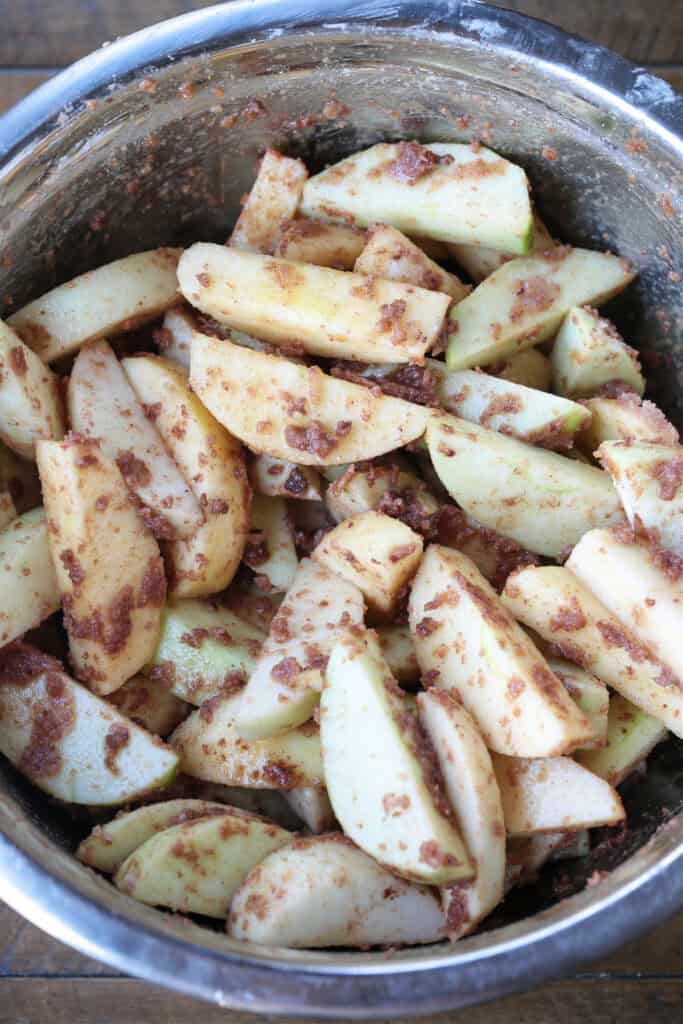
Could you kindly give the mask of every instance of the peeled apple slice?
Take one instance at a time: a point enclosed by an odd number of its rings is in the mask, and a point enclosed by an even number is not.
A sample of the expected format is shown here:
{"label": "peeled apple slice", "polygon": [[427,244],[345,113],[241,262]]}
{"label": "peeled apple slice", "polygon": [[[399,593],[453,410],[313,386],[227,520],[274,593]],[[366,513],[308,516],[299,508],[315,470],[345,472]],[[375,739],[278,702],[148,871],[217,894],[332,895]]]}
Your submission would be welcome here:
{"label": "peeled apple slice", "polygon": [[41,790],[64,802],[97,806],[123,804],[169,782],[178,767],[178,757],[170,748],[123,716],[114,708],[66,675],[60,663],[27,644],[18,642],[3,649],[0,685],[0,751]]}
{"label": "peeled apple slice", "polygon": [[173,826],[149,838],[129,856],[119,868],[114,878],[117,887],[138,901],[179,911],[220,918],[227,914],[233,894],[247,873],[267,855],[291,840],[291,834],[272,823],[235,808],[222,807],[223,812]]}
{"label": "peeled apple slice", "polygon": [[234,896],[228,919],[228,932],[235,938],[256,943],[293,948],[315,948],[340,946],[365,947],[375,945],[412,945],[437,941],[444,936],[444,918],[433,890],[407,882],[390,873],[339,832],[317,837],[297,839],[271,854],[246,877]]}
{"label": "peeled apple slice", "polygon": [[603,385],[613,382],[621,382],[626,384],[639,395],[643,394],[645,387],[637,352],[625,344],[612,323],[598,314],[597,310],[583,306],[577,306],[570,309],[554,342],[551,355],[554,388],[559,394],[579,398],[595,394]]}
{"label": "peeled apple slice", "polygon": [[440,787],[434,754],[383,660],[377,641],[371,635],[341,639],[333,650],[326,674],[326,685],[321,698],[321,734],[326,784],[335,814],[346,835],[368,853],[402,876],[435,885],[473,878],[473,866],[457,827],[455,817]]}

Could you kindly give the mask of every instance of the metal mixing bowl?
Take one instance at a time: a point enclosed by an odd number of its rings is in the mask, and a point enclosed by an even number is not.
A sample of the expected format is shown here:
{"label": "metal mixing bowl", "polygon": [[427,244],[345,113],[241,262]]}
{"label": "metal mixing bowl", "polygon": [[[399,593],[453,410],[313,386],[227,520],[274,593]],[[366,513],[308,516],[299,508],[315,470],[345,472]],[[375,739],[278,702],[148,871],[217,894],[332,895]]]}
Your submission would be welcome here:
{"label": "metal mixing bowl", "polygon": [[[675,419],[682,420],[680,287],[683,102],[665,83],[609,53],[528,18],[463,0],[356,0],[259,0],[216,7],[157,26],[104,48],[52,80],[0,120],[0,281],[5,313],[71,275],[135,250],[199,239],[224,239],[253,176],[256,155],[268,144],[305,155],[312,168],[385,138],[456,139],[480,136],[527,167],[543,217],[566,239],[616,250],[642,267],[638,283],[610,310],[629,341],[643,349],[653,394]],[[545,874],[539,890],[523,890],[498,913],[484,933],[450,946],[367,954],[291,952],[246,946],[134,903],[77,863],[70,853],[84,826],[3,766],[0,805],[0,896],[50,934],[123,970],[223,1005],[254,1011],[351,1018],[434,1013],[520,990],[604,952],[647,928],[683,904],[683,779],[680,749],[673,741],[657,750],[647,776],[624,788],[631,823],[627,834],[609,835],[584,864]],[[350,109],[335,119],[320,114],[331,95]],[[581,889],[593,869],[617,867],[602,884]],[[558,902],[556,894],[580,891]]]}

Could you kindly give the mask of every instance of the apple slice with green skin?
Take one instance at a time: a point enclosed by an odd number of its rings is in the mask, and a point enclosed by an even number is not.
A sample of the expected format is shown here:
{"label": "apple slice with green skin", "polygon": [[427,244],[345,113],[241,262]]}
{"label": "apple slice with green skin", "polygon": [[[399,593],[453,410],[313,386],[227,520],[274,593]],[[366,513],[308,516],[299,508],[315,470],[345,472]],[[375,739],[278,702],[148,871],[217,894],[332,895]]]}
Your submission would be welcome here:
{"label": "apple slice with green skin", "polygon": [[67,675],[58,661],[26,644],[16,642],[3,650],[0,692],[0,751],[41,790],[65,802],[98,806],[123,804],[170,782],[178,766],[178,755],[156,737],[149,734]]}
{"label": "apple slice with green skin", "polygon": [[40,624],[60,607],[60,594],[49,548],[46,517],[43,507],[38,507],[16,518],[0,532],[0,565],[4,566],[0,579],[0,645],[4,646]]}
{"label": "apple slice with green skin", "polygon": [[159,537],[191,537],[203,523],[204,516],[197,500],[162,441],[158,431],[146,416],[121,365],[107,342],[98,340],[83,347],[76,358],[70,377],[67,393],[67,406],[72,429],[85,437],[99,440],[103,454],[116,461],[128,486],[147,510],[145,514]]}
{"label": "apple slice with green skin", "polygon": [[326,835],[297,839],[268,856],[244,880],[234,896],[228,918],[228,931],[231,936],[249,942],[289,948],[364,947],[376,945],[412,945],[434,942],[445,936],[444,918],[434,891],[425,886],[412,884],[389,872],[339,832]]}
{"label": "apple slice with green skin", "polygon": [[534,445],[554,450],[566,450],[572,447],[576,436],[590,421],[590,411],[575,402],[501,379],[479,371],[468,370],[448,372],[435,360],[428,360],[428,366],[440,374],[439,393],[444,410],[461,418]]}
{"label": "apple slice with green skin", "polygon": [[221,813],[175,825],[149,838],[123,862],[113,878],[119,889],[140,902],[173,910],[219,918],[226,916],[234,893],[247,873],[269,854],[291,840],[291,833],[268,821],[235,808],[223,807]]}
{"label": "apple slice with green skin", "polygon": [[470,880],[475,872],[442,787],[435,755],[390,673],[373,634],[341,638],[331,654],[321,701],[320,727],[326,783],[335,814],[346,835],[377,860],[402,876],[435,885]]}
{"label": "apple slice with green skin", "polygon": [[284,797],[290,807],[312,833],[319,834],[329,831],[335,827],[334,811],[325,788],[307,787],[300,787],[284,793]]}
{"label": "apple slice with green skin", "polygon": [[432,143],[426,148],[413,141],[395,144],[382,143],[348,157],[309,179],[304,188],[300,211],[305,216],[324,221],[339,221],[365,227],[378,222],[390,225],[408,235],[419,235],[448,242],[481,245],[521,254],[528,251],[533,237],[533,218],[526,175],[522,169],[482,146],[475,154],[469,145],[453,143]]}
{"label": "apple slice with green skin", "polygon": [[683,679],[683,655],[680,642],[680,633],[683,622],[683,565],[679,559],[627,528],[591,531],[582,537],[565,564],[593,593],[609,611],[619,619],[679,677]]}
{"label": "apple slice with green skin", "polygon": [[675,553],[680,559],[683,555],[683,447],[626,441],[610,441],[602,443],[596,454],[601,464],[611,475],[631,526]]}
{"label": "apple slice with green skin", "polygon": [[417,570],[423,551],[423,538],[400,520],[375,511],[369,511],[345,520],[323,536],[311,555],[317,563],[355,585],[365,598],[369,614],[379,621],[391,620],[394,616],[398,600]]}
{"label": "apple slice with green skin", "polygon": [[168,605],[163,611],[158,646],[145,670],[152,684],[168,687],[176,697],[195,705],[201,705],[203,701],[221,692],[233,690],[246,682],[253,669],[265,638],[265,633],[243,621],[231,610],[200,600],[185,600]]}
{"label": "apple slice with green skin", "polygon": [[446,489],[465,512],[481,524],[515,540],[528,550],[557,559],[577,542],[586,531],[597,526],[620,525],[624,518],[618,495],[608,475],[598,469],[567,458],[555,452],[538,448],[452,416],[433,416],[428,427],[426,437],[433,466]]}
{"label": "apple slice with green skin", "polygon": [[294,538],[294,529],[289,517],[285,499],[257,494],[253,498],[251,513],[251,528],[244,551],[243,560],[257,574],[266,578],[272,590],[279,592],[287,591],[295,578],[298,565],[298,561]]}
{"label": "apple slice with green skin", "polygon": [[561,655],[591,672],[640,708],[658,719],[677,735],[683,738],[683,684],[666,665],[608,610],[568,568],[556,566],[523,568],[509,578],[502,595],[505,606],[520,622],[534,630]]}
{"label": "apple slice with green skin", "polygon": [[116,691],[108,695],[108,701],[112,704],[124,715],[149,732],[165,738],[183,721],[191,709],[188,703],[180,699],[171,692],[143,675],[135,675]]}
{"label": "apple slice with green skin", "polygon": [[325,665],[337,638],[350,628],[362,626],[365,608],[362,595],[355,585],[311,560],[305,559],[300,564],[295,578],[271,624],[269,635],[243,693],[237,724],[240,735],[247,740],[257,740],[277,735],[308,721],[318,703]]}
{"label": "apple slice with green skin", "polygon": [[35,442],[39,439],[60,440],[64,433],[64,418],[57,378],[38,356],[30,349],[12,329],[0,320],[0,364],[2,371],[0,382],[0,436],[6,444],[24,458],[31,459],[35,457]]}
{"label": "apple slice with green skin", "polygon": [[500,792],[494,774],[490,756],[476,725],[466,711],[446,692],[434,688],[417,696],[420,721],[435,750],[443,778],[446,795],[456,815],[467,848],[478,868],[474,881],[442,889],[442,899],[449,937],[452,941],[469,933],[493,910],[502,899],[506,857],[505,844],[505,829]]}
{"label": "apple slice with green skin", "polygon": [[[468,275],[475,283],[479,283],[505,263],[514,258],[517,253],[475,245],[464,245],[452,244],[447,247],[449,252],[458,264],[464,268]],[[538,215],[534,213],[533,222],[533,239],[528,254],[533,255],[540,254],[555,247],[556,244]]]}
{"label": "apple slice with green skin", "polygon": [[489,748],[513,756],[539,757],[566,753],[594,736],[591,723],[575,704],[530,639],[516,623],[472,561],[460,552],[437,545],[429,546],[410,593],[409,619],[424,683],[450,691],[474,718]]}
{"label": "apple slice with green skin", "polygon": [[195,393],[221,423],[252,450],[283,458],[296,464],[319,466],[342,464],[373,458],[407,444],[424,434],[428,413],[424,408],[396,398],[375,395],[366,387],[326,375],[317,368],[304,366],[274,355],[253,351],[227,341],[196,333],[193,337],[190,382]]}
{"label": "apple slice with green skin", "polygon": [[633,280],[634,274],[627,264],[612,254],[565,247],[550,249],[544,254],[508,261],[479,284],[469,296],[453,307],[449,317],[447,363],[449,370],[462,370],[486,365],[553,337],[571,307],[586,304],[599,305],[620,292]]}
{"label": "apple slice with green skin", "polygon": [[152,836],[169,828],[196,819],[226,813],[225,804],[196,799],[175,799],[143,806],[119,815],[111,821],[103,825],[96,825],[88,837],[81,842],[76,852],[77,858],[82,862],[104,873],[113,874],[128,857]]}
{"label": "apple slice with green skin", "polygon": [[592,415],[589,424],[583,432],[579,442],[584,449],[591,454],[597,450],[602,442],[612,440],[628,440],[649,442],[662,445],[677,446],[679,441],[678,431],[666,418],[662,411],[651,401],[641,401],[636,394],[627,393],[613,399],[605,398],[590,398],[583,403]]}
{"label": "apple slice with green skin", "polygon": [[204,515],[204,522],[190,537],[171,540],[163,544],[170,584],[169,592],[172,597],[204,596],[219,592],[229,585],[239,565],[247,535],[251,497],[242,445],[227,433],[190,390],[186,372],[169,360],[149,355],[124,359],[121,364],[148,417],[152,420],[165,446],[186,480]]}
{"label": "apple slice with green skin", "polygon": [[626,818],[620,796],[611,785],[568,757],[525,759],[493,755],[493,766],[500,790],[507,834],[511,836],[519,836],[616,824]]}
{"label": "apple slice with green skin", "polygon": [[554,342],[551,355],[554,388],[559,394],[579,398],[595,394],[604,384],[621,381],[641,397],[645,389],[645,383],[636,351],[625,344],[612,323],[590,307],[575,306],[569,310]]}
{"label": "apple slice with green skin", "polygon": [[319,729],[312,721],[273,738],[246,742],[239,734],[236,719],[241,703],[241,693],[232,695],[218,695],[208,700],[176,729],[169,741],[180,757],[182,772],[199,779],[234,786],[289,790],[300,787],[318,787],[324,785],[324,779]]}
{"label": "apple slice with green skin", "polygon": [[607,741],[608,711],[610,700],[609,692],[604,683],[593,674],[566,660],[549,656],[546,661],[552,672],[556,675],[579,708],[590,721],[592,729],[592,738],[581,743],[582,750],[604,747]]}
{"label": "apple slice with green skin", "polygon": [[594,774],[604,779],[614,786],[619,785],[631,772],[636,766],[645,760],[654,747],[668,737],[668,731],[662,722],[643,711],[619,694],[612,694],[610,701],[608,720],[607,742],[603,749],[577,752],[576,760]]}

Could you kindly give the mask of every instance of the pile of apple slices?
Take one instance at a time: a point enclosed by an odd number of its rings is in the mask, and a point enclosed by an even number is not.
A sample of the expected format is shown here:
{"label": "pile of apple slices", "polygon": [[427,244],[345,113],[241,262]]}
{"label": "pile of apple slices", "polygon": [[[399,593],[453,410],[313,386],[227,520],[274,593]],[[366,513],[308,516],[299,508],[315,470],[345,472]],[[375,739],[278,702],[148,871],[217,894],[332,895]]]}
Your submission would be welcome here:
{"label": "pile of apple slices", "polygon": [[636,354],[595,308],[625,288],[634,274],[617,256],[559,245],[534,213],[524,170],[479,144],[375,145],[310,178],[303,163],[269,149],[228,243],[141,252],[83,274],[29,303],[0,325],[0,752],[33,783],[56,800],[88,807],[97,822],[75,852],[81,862],[111,877],[122,893],[157,908],[224,921],[231,937],[253,943],[309,948],[431,943],[470,935],[514,886],[530,883],[547,860],[588,854],[592,829],[625,821],[618,787],[670,733],[683,738],[683,663],[677,642],[683,621],[683,454],[675,429],[649,400]]}

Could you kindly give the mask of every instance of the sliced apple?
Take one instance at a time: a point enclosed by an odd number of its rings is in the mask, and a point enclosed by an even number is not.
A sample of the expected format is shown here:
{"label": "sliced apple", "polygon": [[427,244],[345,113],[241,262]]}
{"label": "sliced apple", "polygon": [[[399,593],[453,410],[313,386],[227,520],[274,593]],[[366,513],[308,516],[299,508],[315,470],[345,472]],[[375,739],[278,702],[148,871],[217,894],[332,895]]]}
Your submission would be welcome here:
{"label": "sliced apple", "polygon": [[65,617],[65,625],[69,638],[70,659],[77,676],[99,694],[112,693],[145,665],[155,650],[167,586],[158,544],[137,514],[116,464],[102,454],[97,441],[68,439],[63,442],[39,441],[37,455],[49,525],[48,539]]}
{"label": "sliced apple", "polygon": [[188,703],[180,699],[173,693],[142,675],[135,675],[114,692],[108,696],[108,700],[124,715],[149,732],[165,738],[182,722],[191,709]]}
{"label": "sliced apple", "polygon": [[679,556],[683,557],[683,453],[683,447],[626,441],[609,441],[602,444],[596,454],[601,464],[611,475],[631,526]]}
{"label": "sliced apple", "polygon": [[449,370],[461,370],[489,364],[543,341],[555,334],[570,309],[585,304],[600,305],[623,290],[635,276],[630,266],[612,254],[565,247],[550,249],[544,254],[508,261],[478,286],[469,296],[453,308],[450,315],[447,361]]}
{"label": "sliced apple", "polygon": [[597,526],[618,525],[624,521],[618,496],[608,475],[593,467],[564,457],[558,453],[537,448],[452,416],[435,416],[429,424],[426,437],[433,465],[444,486],[465,512],[480,523],[516,541],[528,550],[557,559],[577,542],[586,531]]}
{"label": "sliced apple", "polygon": [[610,701],[609,691],[603,682],[591,673],[564,659],[548,656],[547,661],[549,667],[561,682],[578,707],[590,721],[592,729],[592,735],[590,739],[583,742],[580,749],[584,750],[604,747],[607,741],[608,721],[608,712]]}
{"label": "sliced apple", "polygon": [[0,438],[12,449],[25,458],[35,459],[35,442],[39,439],[60,440],[64,433],[64,419],[57,378],[42,361],[9,326],[0,321]]}
{"label": "sliced apple", "polygon": [[192,348],[191,386],[205,405],[224,426],[253,450],[280,457],[297,464],[322,466],[372,458],[413,441],[424,432],[428,415],[425,409],[399,399],[375,395],[365,387],[325,375],[317,368],[298,365],[280,357],[254,352],[226,341],[195,333]]}
{"label": "sliced apple", "polygon": [[126,803],[171,781],[178,765],[178,756],[157,737],[149,734],[67,675],[59,662],[26,643],[16,642],[3,650],[0,696],[0,752],[37,787],[57,799],[72,803],[100,806]]}
{"label": "sliced apple", "polygon": [[290,807],[312,833],[317,834],[327,832],[334,828],[335,822],[334,812],[325,788],[301,787],[284,792],[284,796]]}
{"label": "sliced apple", "polygon": [[104,456],[116,460],[128,486],[142,504],[142,510],[157,535],[162,537],[191,536],[202,525],[204,517],[197,500],[164,446],[157,430],[147,418],[120,364],[109,345],[105,341],[91,342],[81,349],[75,361],[69,381],[67,402],[72,429],[83,436],[99,440]]}
{"label": "sliced apple", "polygon": [[402,594],[418,568],[423,552],[422,537],[399,520],[374,511],[368,512],[346,519],[323,537],[314,549],[312,557],[320,565],[353,583],[361,592],[366,600],[368,611],[377,618],[391,619]]}
{"label": "sliced apple", "polygon": [[304,215],[327,221],[342,221],[365,227],[377,222],[388,224],[409,235],[420,235],[448,242],[489,246],[518,253],[527,253],[533,236],[533,222],[527,178],[522,169],[482,146],[476,153],[469,145],[452,143],[430,143],[427,148],[413,141],[394,144],[382,143],[348,157],[309,179],[304,188],[301,211]]}
{"label": "sliced apple", "polygon": [[0,646],[3,646],[37,626],[60,607],[60,593],[50,553],[46,516],[43,507],[38,507],[16,518],[0,532]]}
{"label": "sliced apple", "polygon": [[390,625],[377,628],[377,635],[383,656],[389,667],[392,674],[401,685],[412,684],[418,681],[420,673],[412,635],[407,625]]}
{"label": "sliced apple", "polygon": [[318,728],[312,721],[268,740],[245,741],[238,732],[236,718],[240,705],[240,695],[225,695],[219,694],[207,701],[177,728],[169,741],[181,758],[182,771],[193,777],[232,786],[289,790],[301,787],[320,787],[324,784],[321,748]]}
{"label": "sliced apple", "polygon": [[389,225],[379,224],[370,229],[367,243],[356,261],[354,269],[356,273],[412,284],[425,289],[443,292],[458,302],[471,291],[471,287],[462,283],[456,276],[444,270],[426,255],[422,249],[399,231]]}
{"label": "sliced apple", "polygon": [[546,355],[534,348],[529,348],[509,356],[500,362],[486,366],[488,372],[500,378],[529,387],[544,391],[550,391],[551,385],[552,371],[550,361]]}
{"label": "sliced apple", "polygon": [[155,338],[159,346],[160,355],[179,364],[189,371],[190,365],[190,351],[193,331],[197,328],[194,313],[188,306],[178,306],[170,309],[165,313],[161,330],[155,333]]}
{"label": "sliced apple", "polygon": [[161,248],[132,255],[83,274],[61,285],[33,301],[9,318],[9,324],[29,347],[46,363],[71,353],[87,342],[133,330],[158,316],[179,301],[176,271],[180,250]]}
{"label": "sliced apple", "polygon": [[[512,258],[517,254],[477,245],[451,244],[448,247],[449,252],[475,283],[479,283]],[[529,255],[539,254],[555,247],[555,243],[546,227],[538,215],[534,213],[533,224],[533,238],[529,251]]]}
{"label": "sliced apple", "polygon": [[244,685],[252,671],[265,637],[265,633],[243,621],[229,609],[198,600],[187,600],[171,604],[164,609],[157,647],[145,670],[152,685],[168,689],[179,699],[197,705],[221,692],[230,692]]}
{"label": "sliced apple", "polygon": [[294,539],[294,530],[288,514],[287,506],[284,499],[255,494],[253,500],[251,514],[251,528],[243,554],[244,561],[259,577],[263,577],[274,591],[287,591],[296,576],[298,560]]}
{"label": "sliced apple", "polygon": [[196,799],[175,799],[143,806],[120,814],[111,821],[103,825],[96,825],[88,836],[79,845],[75,855],[80,861],[104,873],[113,874],[128,857],[152,836],[171,827],[197,819],[226,813],[225,804]]}
{"label": "sliced apple", "polygon": [[502,595],[503,603],[517,619],[538,633],[558,654],[588,670],[647,713],[657,718],[678,736],[683,737],[683,684],[667,666],[608,610],[568,568],[556,566],[524,568],[509,578]]}
{"label": "sliced apple", "polygon": [[281,497],[304,500],[321,500],[320,479],[318,473],[311,466],[298,466],[291,462],[262,453],[255,456],[252,460],[250,474],[255,490],[261,494],[272,497]]}
{"label": "sliced apple", "polygon": [[128,895],[141,902],[174,910],[221,918],[227,914],[234,893],[246,874],[269,854],[291,840],[291,834],[272,823],[235,808],[223,807],[223,812],[172,826],[146,840],[119,867],[114,877],[115,885]]}
{"label": "sliced apple", "polygon": [[356,947],[432,943],[444,936],[444,918],[434,894],[428,887],[415,885],[398,878],[368,856],[341,833],[328,835],[297,839],[271,854],[246,877],[234,896],[228,918],[228,931],[233,937],[254,943],[293,948]]}
{"label": "sliced apple", "polygon": [[507,833],[510,837],[615,824],[625,819],[625,812],[619,795],[611,785],[568,757],[525,759],[493,755],[493,766],[500,790]]}
{"label": "sliced apple", "polygon": [[583,432],[581,442],[588,452],[595,452],[603,441],[616,440],[644,441],[662,445],[677,446],[679,441],[678,431],[666,418],[661,410],[652,401],[641,401],[637,395],[629,392],[615,398],[590,398],[583,403],[591,415],[591,420]]}
{"label": "sliced apple", "polygon": [[657,744],[667,738],[668,730],[662,722],[643,711],[619,694],[612,694],[609,707],[607,741],[603,749],[578,751],[575,757],[585,768],[617,787],[635,768],[644,761]]}
{"label": "sliced apple", "polygon": [[596,392],[604,385],[615,382],[624,383],[639,395],[643,394],[645,387],[637,352],[626,345],[614,326],[609,320],[600,317],[598,311],[590,307],[574,306],[568,312],[554,342],[551,355],[554,388],[560,394],[573,397],[588,397]]}
{"label": "sliced apple", "polygon": [[321,702],[320,729],[327,789],[334,811],[346,835],[377,860],[402,876],[436,885],[469,880],[476,873],[458,829],[455,816],[443,792],[435,755],[394,681],[373,634],[339,639],[330,657]]}
{"label": "sliced apple", "polygon": [[399,517],[419,527],[428,523],[438,515],[439,504],[428,490],[424,482],[415,473],[401,469],[398,465],[361,465],[351,465],[331,483],[325,494],[325,503],[331,515],[338,522],[377,508],[383,511],[387,505],[401,513]]}
{"label": "sliced apple", "polygon": [[490,756],[475,723],[464,709],[446,692],[434,688],[417,696],[420,721],[435,750],[443,779],[446,795],[456,815],[467,849],[477,866],[477,875],[473,881],[441,890],[449,937],[452,941],[472,931],[502,900],[506,860],[504,819],[500,792],[494,774]]}
{"label": "sliced apple", "polygon": [[177,271],[180,287],[187,301],[222,324],[247,332],[274,344],[288,344],[294,338],[311,354],[345,359],[406,362],[420,360],[438,338],[451,297],[415,286],[247,252],[240,252],[210,243],[196,243],[183,254]]}
{"label": "sliced apple", "polygon": [[274,149],[268,149],[262,157],[255,180],[228,242],[232,248],[259,253],[272,253],[280,238],[283,225],[295,216],[308,173],[303,161],[285,156]]}
{"label": "sliced apple", "polygon": [[300,217],[285,225],[273,255],[281,258],[341,270],[353,270],[355,262],[365,245],[366,236],[363,231],[346,225],[336,224],[328,224],[306,218]]}
{"label": "sliced apple", "polygon": [[521,757],[542,757],[568,752],[593,737],[591,722],[577,707],[525,632],[519,627],[474,564],[462,553],[435,544],[428,548],[412,588],[409,605],[409,619],[424,685],[434,685],[451,692],[474,718],[490,750]]}
{"label": "sliced apple", "polygon": [[318,703],[323,683],[323,673],[333,646],[343,633],[363,625],[364,605],[362,596],[357,586],[310,560],[302,560],[295,578],[271,625],[269,635],[243,694],[238,719],[238,731],[246,740],[258,740],[284,732],[308,720]]}

